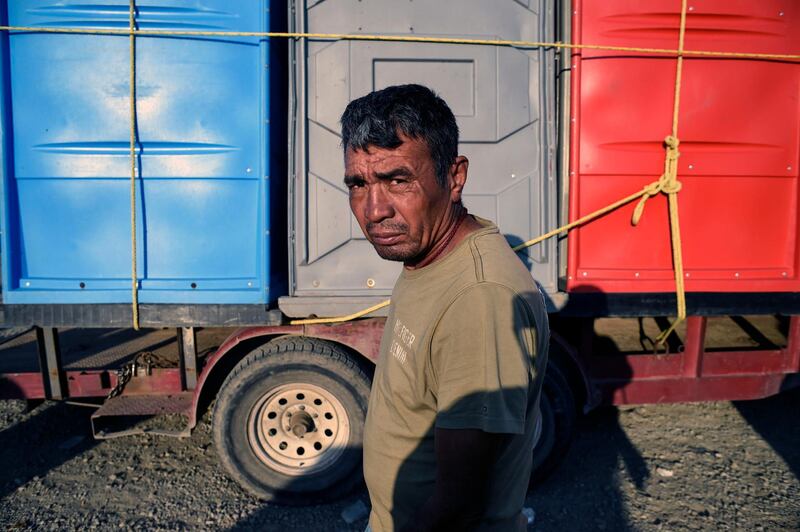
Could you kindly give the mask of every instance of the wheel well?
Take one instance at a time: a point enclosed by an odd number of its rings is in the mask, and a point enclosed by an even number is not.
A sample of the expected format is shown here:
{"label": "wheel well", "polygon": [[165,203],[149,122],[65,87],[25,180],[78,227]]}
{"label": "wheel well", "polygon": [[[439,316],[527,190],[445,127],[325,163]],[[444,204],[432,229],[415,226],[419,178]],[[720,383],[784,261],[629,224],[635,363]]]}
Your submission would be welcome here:
{"label": "wheel well", "polygon": [[310,336],[311,338],[315,338],[335,345],[341,348],[353,357],[353,360],[357,362],[359,366],[369,378],[371,382],[374,376],[375,364],[372,360],[367,357],[360,352],[344,343],[329,339]]}
{"label": "wheel well", "polygon": [[202,387],[199,393],[195,415],[198,422],[207,412],[209,407],[217,395],[224,381],[238,363],[249,353],[258,347],[282,335],[278,334],[254,337],[242,341],[224,353],[211,369],[203,381]]}
{"label": "wheel well", "polygon": [[[252,351],[277,338],[289,335],[286,334],[265,334],[267,335],[253,337],[242,341],[223,354],[210,370],[203,383],[199,395],[195,412],[195,419],[199,421],[207,412],[210,406],[216,397],[223,383],[227,377],[240,361]],[[360,352],[345,344],[331,339],[310,335],[300,335],[336,345],[351,355],[371,381],[374,375],[374,363]]]}

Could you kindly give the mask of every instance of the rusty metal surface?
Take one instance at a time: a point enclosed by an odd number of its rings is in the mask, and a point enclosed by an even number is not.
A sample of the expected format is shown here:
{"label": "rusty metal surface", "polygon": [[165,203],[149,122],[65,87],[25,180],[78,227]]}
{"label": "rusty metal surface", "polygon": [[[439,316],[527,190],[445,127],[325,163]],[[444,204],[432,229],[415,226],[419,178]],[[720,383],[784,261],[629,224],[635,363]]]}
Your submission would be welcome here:
{"label": "rusty metal surface", "polygon": [[146,417],[154,417],[172,414],[179,414],[188,419],[188,411],[192,405],[192,392],[180,392],[173,394],[154,394],[143,396],[128,396],[122,395],[109,399],[97,410],[91,415],[91,422],[93,434],[96,439],[108,439],[139,434],[149,433],[163,436],[182,437],[188,437],[191,433],[189,427],[184,424],[183,428],[176,430],[166,430],[154,427],[140,426],[136,425],[123,428],[113,428],[121,420],[128,420]]}
{"label": "rusty metal surface", "polygon": [[[174,362],[176,368],[178,364],[178,353],[176,337],[176,329],[146,329],[138,331],[126,329],[59,329],[59,337],[63,367],[68,370],[89,369],[116,369],[128,361],[137,353],[143,351],[152,351],[160,357]],[[39,371],[35,331],[31,331],[0,345],[0,373],[18,373]],[[200,356],[207,354],[221,344],[233,329],[224,328],[198,329],[197,336],[197,351]]]}
{"label": "rusty metal surface", "polygon": [[735,400],[751,400],[769,397],[793,387],[785,384],[785,376],[780,374],[715,377],[703,377],[694,379],[681,377],[634,381],[622,384],[615,381],[598,382],[598,386],[602,390],[604,403],[617,405],[691,402]]}
{"label": "rusty metal surface", "polygon": [[65,366],[70,369],[107,368],[116,368],[138,352],[145,351],[151,351],[167,359],[175,344],[175,337],[174,330],[149,330],[135,331],[131,329],[101,330],[100,335],[92,334],[93,330],[81,329],[72,329],[66,333],[76,331],[76,341],[68,347],[62,342],[65,360]]}
{"label": "rusty metal surface", "polygon": [[196,330],[192,327],[188,327],[178,329],[178,336],[179,340],[178,344],[179,360],[183,378],[183,388],[187,390],[195,390],[197,383],[198,367],[197,344]]}
{"label": "rusty metal surface", "polygon": [[380,342],[386,320],[385,318],[373,318],[334,325],[317,324],[305,326],[304,333],[308,336],[330,340],[350,347],[374,362],[378,357]]}
{"label": "rusty metal surface", "polygon": [[177,393],[183,390],[181,379],[181,371],[177,368],[153,368],[150,375],[135,375],[124,387],[124,396]]}
{"label": "rusty metal surface", "polygon": [[[117,377],[115,372],[107,370],[82,370],[80,371],[66,371],[65,375],[68,398],[106,397],[117,382]],[[0,374],[0,399],[41,399],[46,397],[46,392],[41,374],[37,372]],[[125,394],[130,395],[142,395],[176,393],[181,393],[181,382],[180,373],[177,368],[165,369],[153,369],[151,377],[136,377],[125,388]]]}
{"label": "rusty metal surface", "polygon": [[36,327],[35,331],[37,340],[38,356],[40,372],[46,384],[46,388],[47,398],[52,399],[60,400],[65,398],[66,388],[63,372],[63,368],[58,333],[56,329],[47,327],[43,328]]}
{"label": "rusty metal surface", "polygon": [[0,347],[0,373],[33,372],[39,372],[38,359],[38,352],[36,342],[36,334],[34,329],[30,329],[25,333],[17,336],[3,343]]}
{"label": "rusty metal surface", "polygon": [[40,399],[45,397],[45,393],[44,382],[40,373],[36,372],[28,372],[24,373],[9,373],[0,375],[0,399]]}
{"label": "rusty metal surface", "polygon": [[[180,374],[178,370],[178,348],[175,329],[167,329],[135,331],[128,329],[67,329],[59,332],[63,365],[65,369],[67,397],[104,397],[116,383],[115,371],[143,351],[152,351],[161,359],[171,362],[175,369],[155,369],[151,378],[135,378],[126,388],[126,394],[172,393],[181,391]],[[0,345],[0,398],[22,398],[33,399],[44,398],[46,394],[39,369],[35,330],[31,331]],[[197,329],[197,349],[199,357],[209,357],[230,334],[233,329],[219,328]]]}
{"label": "rusty metal surface", "polygon": [[180,392],[173,394],[167,394],[135,396],[122,395],[108,400],[92,414],[92,418],[119,416],[147,416],[169,414],[186,414],[192,403],[192,392]]}
{"label": "rusty metal surface", "polygon": [[[119,367],[137,352],[143,350],[159,351],[175,343],[173,330],[149,330],[135,331],[131,329],[67,329],[58,331],[61,349],[62,363],[65,369],[107,369]],[[35,333],[31,332],[0,346],[0,373],[38,371],[36,338]]]}

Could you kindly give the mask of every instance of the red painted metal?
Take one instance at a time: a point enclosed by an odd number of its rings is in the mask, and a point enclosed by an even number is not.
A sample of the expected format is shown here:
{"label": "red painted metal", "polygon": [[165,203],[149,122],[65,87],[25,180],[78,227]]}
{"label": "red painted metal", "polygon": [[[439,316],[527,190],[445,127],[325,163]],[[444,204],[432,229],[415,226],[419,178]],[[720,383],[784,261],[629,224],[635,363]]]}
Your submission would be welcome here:
{"label": "red painted metal", "polygon": [[651,381],[660,379],[695,378],[750,375],[757,376],[794,373],[791,367],[792,353],[786,349],[780,350],[768,350],[704,352],[702,359],[702,369],[696,377],[687,374],[685,367],[694,368],[691,358],[684,353],[650,355],[646,354],[597,356],[583,359],[586,364],[591,380],[596,381],[612,380],[625,382],[640,381]]}
{"label": "red painted metal", "polygon": [[385,323],[385,318],[374,318],[370,319],[343,323],[336,326],[326,325],[309,325],[305,327],[304,335],[329,340],[346,345],[370,360],[377,361],[381,339]]}
{"label": "red painted metal", "polygon": [[0,399],[41,399],[45,398],[45,391],[41,373],[32,373],[8,373],[0,375]]}
{"label": "red painted metal", "polygon": [[789,363],[789,371],[794,372],[800,372],[800,316],[792,316],[790,320],[787,349],[791,356]]}
{"label": "red painted metal", "polygon": [[115,372],[102,370],[86,370],[84,371],[67,371],[66,376],[68,393],[67,398],[92,397],[105,397],[117,383],[117,376]]}
{"label": "red painted metal", "polygon": [[684,344],[683,359],[683,376],[689,378],[696,378],[701,375],[703,362],[705,333],[707,322],[707,318],[703,317],[694,316],[687,318],[687,326],[686,339]]}
{"label": "red painted metal", "polygon": [[[687,290],[717,292],[800,291],[798,228],[798,168],[800,161],[800,65],[790,62],[688,57],[685,61],[681,97],[679,178],[683,184],[679,199]],[[573,54],[570,192],[570,219],[577,218],[640,189],[657,178],[663,170],[663,138],[670,133],[676,59],[643,54],[587,50]],[[674,290],[666,201],[663,195],[650,199],[639,227],[630,224],[634,203],[570,233],[567,287],[569,291],[632,292],[668,292]],[[686,49],[796,53],[800,46],[800,5],[789,0],[744,1],[710,0],[694,4],[687,18]],[[674,49],[677,45],[680,1],[576,0],[572,38],[577,42]]]}
{"label": "red painted metal", "polygon": [[[800,318],[793,316],[790,321],[787,347],[780,349],[764,349],[707,351],[704,347],[707,318],[694,316],[688,318],[683,352],[673,354],[641,354],[623,355],[612,353],[593,353],[587,350],[581,353],[580,362],[584,364],[590,381],[599,393],[601,402],[609,404],[631,404],[723,400],[736,400],[764,398],[786,389],[786,376],[797,372],[800,343]],[[585,334],[593,334],[590,328]]]}
{"label": "red painted metal", "polygon": [[602,390],[604,403],[617,405],[630,404],[693,402],[727,400],[747,400],[765,398],[776,394],[782,390],[785,375],[777,374],[770,375],[719,377],[688,379],[683,377],[633,381],[621,385],[615,382],[596,382],[597,387]]}
{"label": "red painted metal", "polygon": [[[116,372],[105,370],[81,370],[79,371],[66,371],[65,376],[67,384],[67,398],[80,398],[105,397],[116,384],[117,380]],[[177,393],[181,391],[179,369],[152,369],[152,375],[135,377],[126,385],[124,394],[129,395],[137,395]],[[41,373],[35,372],[4,374],[0,375],[0,399],[42,399],[46,396]]]}
{"label": "red painted metal", "polygon": [[141,375],[135,376],[125,385],[123,395],[128,396],[143,396],[153,394],[179,394],[182,390],[181,370],[178,368],[155,368],[151,370],[151,375]]}

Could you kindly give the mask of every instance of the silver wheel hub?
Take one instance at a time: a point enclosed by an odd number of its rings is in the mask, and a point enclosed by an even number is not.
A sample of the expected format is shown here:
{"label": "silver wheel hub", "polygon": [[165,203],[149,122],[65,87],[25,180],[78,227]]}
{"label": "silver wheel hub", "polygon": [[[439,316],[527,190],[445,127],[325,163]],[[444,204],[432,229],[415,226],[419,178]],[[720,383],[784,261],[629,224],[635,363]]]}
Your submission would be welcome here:
{"label": "silver wheel hub", "polygon": [[306,383],[289,383],[271,389],[258,400],[251,411],[248,420],[248,440],[255,455],[269,467],[286,475],[297,476],[319,471],[328,467],[338,459],[346,448],[350,434],[349,420],[343,405],[333,394],[318,386]]}

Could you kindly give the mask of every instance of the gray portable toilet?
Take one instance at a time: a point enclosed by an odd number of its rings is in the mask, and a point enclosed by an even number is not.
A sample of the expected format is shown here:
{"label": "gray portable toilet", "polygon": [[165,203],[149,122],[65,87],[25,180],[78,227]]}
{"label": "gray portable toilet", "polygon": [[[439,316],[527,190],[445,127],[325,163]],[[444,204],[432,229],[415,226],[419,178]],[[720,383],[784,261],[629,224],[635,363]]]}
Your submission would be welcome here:
{"label": "gray portable toilet", "polygon": [[[398,42],[299,39],[293,47],[295,66],[290,87],[294,169],[290,186],[290,296],[280,299],[280,307],[288,316],[332,316],[354,312],[388,298],[402,265],[380,259],[362,234],[349,209],[347,189],[343,184],[344,167],[338,120],[348,102],[371,91],[395,84],[420,83],[433,89],[453,108],[461,133],[459,152],[469,157],[470,165],[464,201],[470,212],[496,222],[512,244],[523,242],[557,226],[554,51],[480,45]],[[294,2],[294,31],[317,33],[404,35],[543,41],[552,40],[554,19],[550,2],[529,0],[308,0]],[[519,254],[546,293],[557,293],[557,244],[553,239]]]}

